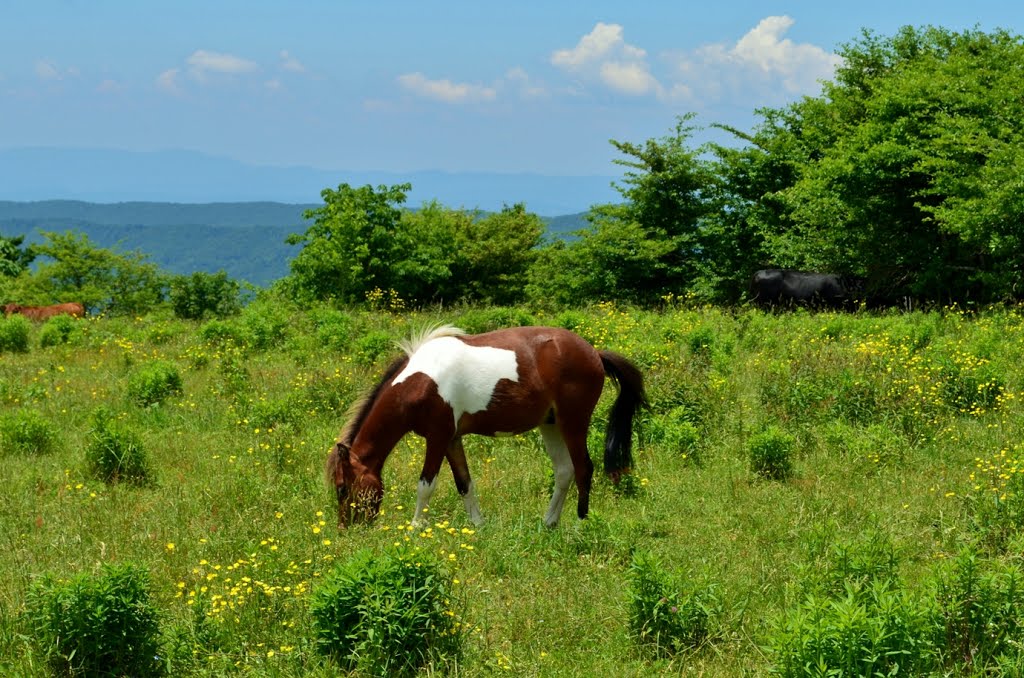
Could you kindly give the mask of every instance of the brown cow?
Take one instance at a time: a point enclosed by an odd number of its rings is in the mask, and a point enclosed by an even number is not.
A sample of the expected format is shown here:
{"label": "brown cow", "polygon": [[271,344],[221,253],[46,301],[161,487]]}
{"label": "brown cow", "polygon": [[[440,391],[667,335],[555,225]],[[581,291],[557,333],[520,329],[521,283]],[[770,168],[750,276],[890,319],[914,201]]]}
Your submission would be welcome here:
{"label": "brown cow", "polygon": [[5,316],[9,316],[14,313],[19,313],[32,320],[41,322],[58,315],[70,315],[73,317],[84,317],[85,313],[84,307],[81,303],[72,302],[39,307],[31,306],[22,306],[11,302],[4,307]]}

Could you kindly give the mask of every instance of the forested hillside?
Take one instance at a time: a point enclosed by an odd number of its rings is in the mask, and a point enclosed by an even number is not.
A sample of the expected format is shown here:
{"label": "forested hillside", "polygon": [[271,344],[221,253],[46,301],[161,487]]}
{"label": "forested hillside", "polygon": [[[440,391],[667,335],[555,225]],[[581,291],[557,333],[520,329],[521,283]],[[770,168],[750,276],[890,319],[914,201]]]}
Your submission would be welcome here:
{"label": "forested hillside", "polygon": [[[264,287],[288,274],[288,262],[299,250],[285,242],[288,235],[306,230],[310,222],[301,215],[316,205],[264,202],[188,204],[147,202],[129,202],[106,204],[64,200],[35,202],[0,201],[0,236],[26,235],[26,243],[41,243],[40,231],[62,232],[71,230],[84,234],[98,247],[137,251],[147,255],[160,268],[175,274],[224,271],[232,278]],[[546,219],[551,236],[560,237],[584,227],[583,213]]]}

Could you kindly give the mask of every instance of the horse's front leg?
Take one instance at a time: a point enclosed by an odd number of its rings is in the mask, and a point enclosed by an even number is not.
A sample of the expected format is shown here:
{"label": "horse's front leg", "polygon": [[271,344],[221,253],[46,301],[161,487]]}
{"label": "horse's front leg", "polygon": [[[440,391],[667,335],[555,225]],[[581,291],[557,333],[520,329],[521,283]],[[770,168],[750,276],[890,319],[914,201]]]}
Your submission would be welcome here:
{"label": "horse's front leg", "polygon": [[470,519],[475,525],[479,526],[483,524],[484,520],[481,513],[474,485],[471,478],[461,436],[454,439],[449,446],[447,456],[458,491],[463,498],[466,509]]}
{"label": "horse's front leg", "polygon": [[412,524],[418,527],[426,524],[429,501],[436,487],[438,473],[447,453],[447,441],[437,442],[437,438],[427,438],[426,455],[417,490],[417,502]]}

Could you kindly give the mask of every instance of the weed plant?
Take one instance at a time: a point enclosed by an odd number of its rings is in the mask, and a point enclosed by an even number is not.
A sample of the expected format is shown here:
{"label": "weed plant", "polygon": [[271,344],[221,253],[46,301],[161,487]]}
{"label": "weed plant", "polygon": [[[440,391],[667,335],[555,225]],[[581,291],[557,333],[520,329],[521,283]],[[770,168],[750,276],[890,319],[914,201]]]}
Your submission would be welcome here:
{"label": "weed plant", "polygon": [[458,658],[462,640],[460,614],[451,577],[431,553],[399,548],[377,556],[367,549],[359,551],[344,563],[337,566],[313,592],[310,606],[319,650],[337,661],[347,669],[356,669],[365,674],[382,676],[411,675],[427,664],[443,665]]}
{"label": "weed plant", "polygon": [[126,392],[129,399],[135,404],[141,407],[146,407],[160,404],[172,396],[181,395],[183,388],[182,377],[176,365],[163,360],[156,360],[141,365],[129,376]]}
{"label": "weed plant", "polygon": [[50,573],[37,580],[28,591],[26,619],[34,641],[48,664],[57,675],[120,676],[137,676],[141,678],[164,675],[160,654],[160,634],[157,609],[152,600],[148,572],[140,565],[127,563],[116,565],[105,565],[98,574],[80,574],[65,580]]}
{"label": "weed plant", "polygon": [[5,318],[0,318],[0,353],[23,353],[28,351],[31,326],[30,321],[22,315],[14,314]]}
{"label": "weed plant", "polygon": [[56,449],[58,442],[56,429],[38,410],[30,408],[24,408],[11,413],[0,416],[0,449],[3,455],[41,455],[51,453]]}

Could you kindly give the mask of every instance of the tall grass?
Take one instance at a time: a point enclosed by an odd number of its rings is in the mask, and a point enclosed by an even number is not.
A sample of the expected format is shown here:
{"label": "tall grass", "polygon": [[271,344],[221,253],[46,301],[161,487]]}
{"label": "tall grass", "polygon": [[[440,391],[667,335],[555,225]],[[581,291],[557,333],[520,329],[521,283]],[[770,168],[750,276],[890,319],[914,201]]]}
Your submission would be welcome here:
{"label": "tall grass", "polygon": [[[898,315],[781,314],[672,307],[650,312],[605,304],[551,314],[538,309],[470,309],[409,313],[294,309],[265,302],[227,321],[182,321],[162,315],[77,322],[73,342],[40,342],[41,327],[18,327],[0,361],[0,421],[18,449],[2,450],[4,497],[0,507],[0,675],[44,675],[45,658],[31,641],[26,606],[36,583],[96,574],[99,564],[133,563],[145,569],[161,635],[156,653],[168,675],[336,676],[335,663],[318,650],[312,600],[329,574],[359,551],[380,555],[417,548],[444,565],[459,598],[460,653],[427,665],[427,673],[641,676],[687,672],[712,676],[799,674],[806,659],[822,671],[868,665],[885,672],[899,662],[870,662],[849,639],[887,633],[892,642],[860,646],[900,653],[902,667],[950,674],[1013,671],[1024,665],[1017,572],[1024,511],[1024,317],[1016,307],[966,314],[954,309]],[[390,342],[430,323],[461,322],[479,329],[522,322],[569,326],[599,347],[623,353],[643,367],[652,405],[639,422],[634,477],[628,493],[596,478],[588,521],[565,520],[556,531],[541,527],[551,485],[550,464],[536,434],[464,441],[486,522],[479,530],[470,523],[452,481],[442,473],[426,529],[409,525],[425,448],[415,435],[402,440],[385,469],[384,511],[375,524],[337,532],[332,494],[321,481],[324,458],[349,405],[374,382],[394,349]],[[97,433],[96,411],[106,412],[105,427],[144,452],[145,483],[105,483],[85,452]],[[158,406],[140,407],[139,376],[158,363],[177,376]],[[751,463],[754,449],[784,460],[785,473],[762,473]],[[593,440],[599,441],[615,389],[609,383],[594,418]],[[806,619],[828,620],[836,635],[817,633]],[[650,652],[651,630],[671,652]]]}

